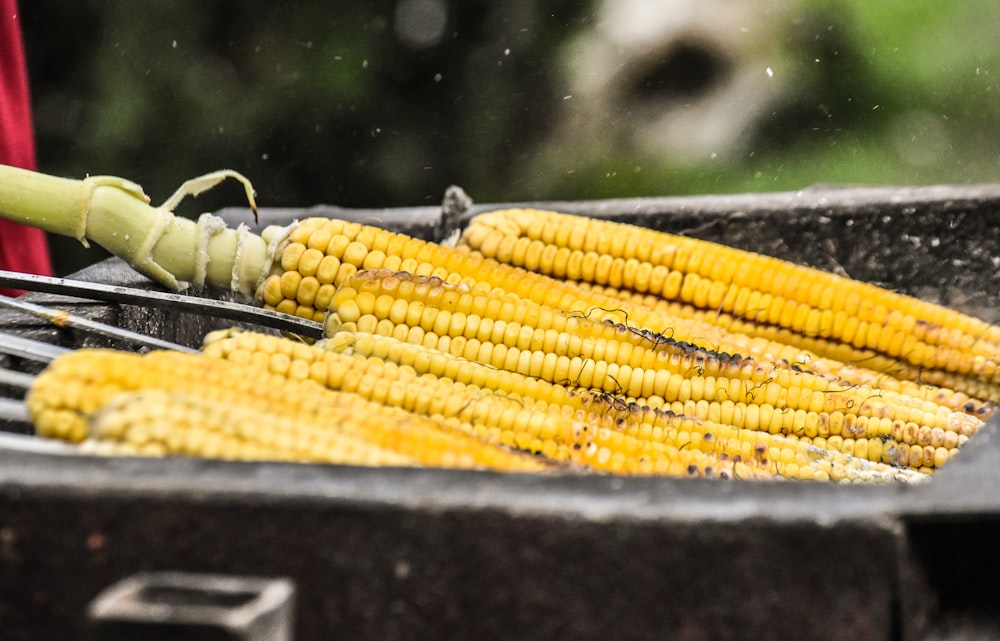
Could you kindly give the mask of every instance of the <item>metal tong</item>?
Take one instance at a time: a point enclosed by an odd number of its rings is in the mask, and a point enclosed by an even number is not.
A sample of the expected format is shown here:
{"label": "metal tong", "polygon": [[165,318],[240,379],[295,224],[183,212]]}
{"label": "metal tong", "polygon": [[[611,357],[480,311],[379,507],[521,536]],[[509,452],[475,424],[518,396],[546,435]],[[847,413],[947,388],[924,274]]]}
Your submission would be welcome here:
{"label": "metal tong", "polygon": [[311,338],[322,338],[322,323],[246,304],[175,293],[153,291],[117,285],[112,285],[62,278],[40,276],[0,270],[0,286],[98,301],[177,309],[235,321],[250,323]]}

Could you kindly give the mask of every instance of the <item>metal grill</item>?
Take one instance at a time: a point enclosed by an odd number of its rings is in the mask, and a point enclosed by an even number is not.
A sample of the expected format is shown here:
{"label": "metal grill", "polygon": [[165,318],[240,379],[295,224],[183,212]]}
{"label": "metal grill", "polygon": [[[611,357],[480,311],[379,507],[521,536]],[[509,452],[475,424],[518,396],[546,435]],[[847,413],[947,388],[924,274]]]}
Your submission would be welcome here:
{"label": "metal grill", "polygon": [[[640,639],[651,638],[886,639],[995,638],[1000,626],[986,587],[1000,566],[993,542],[1000,531],[1000,453],[995,419],[933,481],[918,487],[854,487],[788,483],[764,484],[665,479],[539,476],[412,469],[383,469],[191,460],[106,459],[15,450],[0,451],[0,615],[6,639],[84,638],[87,603],[104,588],[136,572],[160,570],[289,577],[296,586],[295,639]],[[779,256],[879,283],[995,321],[1000,321],[1000,185],[911,188],[816,188],[794,193],[529,204],[633,222]],[[27,300],[193,347],[211,330],[234,322],[175,307],[97,303],[50,294],[29,294]],[[453,190],[442,208],[262,210],[262,225],[318,214],[358,219],[433,239],[473,214],[495,206],[473,204]],[[133,346],[7,311],[0,313],[0,329],[65,347],[91,345]],[[73,275],[82,280],[156,289],[113,258]],[[30,373],[41,364],[6,356],[4,366]],[[226,209],[223,218],[246,221],[246,212]],[[3,429],[26,431],[10,421]]]}

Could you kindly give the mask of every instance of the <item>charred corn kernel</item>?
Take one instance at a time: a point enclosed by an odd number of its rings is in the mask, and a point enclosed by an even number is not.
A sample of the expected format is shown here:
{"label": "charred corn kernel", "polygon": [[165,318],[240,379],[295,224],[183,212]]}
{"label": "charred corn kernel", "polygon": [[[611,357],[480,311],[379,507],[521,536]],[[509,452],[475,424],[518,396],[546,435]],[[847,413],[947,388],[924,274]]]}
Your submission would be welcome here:
{"label": "charred corn kernel", "polygon": [[[580,247],[569,246],[572,251],[584,251],[592,239],[622,235],[634,237],[636,244],[658,248],[647,260],[650,264],[683,273],[691,284],[710,278],[736,290],[762,291],[767,302],[743,308],[723,305],[720,310],[752,320],[764,320],[801,332],[807,319],[820,322],[810,309],[830,312],[827,323],[818,325],[819,333],[861,347],[885,346],[888,355],[920,367],[969,374],[991,382],[1000,382],[1000,370],[995,357],[1000,341],[1000,328],[953,310],[868,284],[777,259],[708,242],[597,219],[533,210],[507,210],[478,215],[464,232],[461,243],[489,258],[491,248],[499,246],[508,235],[534,240],[552,236],[559,227],[568,227],[585,241]],[[605,284],[609,282],[609,270],[583,270],[579,279]],[[838,318],[858,320],[858,328],[849,334],[833,335]],[[698,287],[682,288],[679,297],[685,302],[694,303]],[[649,291],[647,282],[624,282],[622,286],[639,291]],[[620,254],[611,256],[611,263],[627,261],[631,256]],[[903,343],[913,343],[908,351],[902,350]],[[832,290],[838,295],[824,295],[824,290]],[[730,301],[739,299],[738,292]]]}
{"label": "charred corn kernel", "polygon": [[[927,370],[898,359],[821,336],[819,330],[796,332],[789,329],[747,320],[717,311],[717,306],[710,309],[700,309],[692,305],[652,295],[586,283],[578,283],[585,290],[619,298],[625,303],[653,309],[674,317],[726,330],[726,334],[708,336],[712,329],[707,329],[705,337],[741,354],[775,360],[783,359],[821,374],[829,374],[841,380],[850,381],[929,400],[954,410],[960,410],[983,419],[988,418],[994,410],[993,403],[1000,399],[1000,385],[977,379],[973,376],[939,370]],[[833,313],[828,311],[821,314],[824,323],[832,322],[824,316]],[[913,346],[908,344],[902,351],[910,351]],[[867,367],[860,367],[851,363],[864,363]]]}
{"label": "charred corn kernel", "polygon": [[199,355],[162,351],[141,355],[110,350],[81,349],[56,359],[36,380],[26,400],[39,435],[78,441],[86,437],[88,419],[121,392],[151,390],[197,397],[200,401],[244,408],[253,412],[277,414],[305,424],[315,424],[373,442],[422,464],[437,464],[444,460],[463,467],[478,467],[492,464],[497,469],[512,471],[536,471],[546,466],[535,457],[501,449],[462,433],[444,432],[436,421],[408,413],[396,407],[369,402],[355,395],[332,391],[310,379],[313,373],[301,357],[308,352],[307,345],[283,338],[254,355],[262,358],[236,358],[234,363]]}
{"label": "charred corn kernel", "polygon": [[625,416],[618,416],[614,423],[620,431],[645,439],[666,440],[673,443],[688,442],[697,448],[725,459],[730,458],[739,462],[762,445],[772,452],[769,463],[777,474],[785,478],[809,479],[822,477],[880,482],[920,480],[922,476],[911,471],[899,470],[892,460],[867,459],[867,451],[863,452],[857,447],[830,450],[811,444],[807,439],[799,440],[780,435],[739,428],[689,416],[674,414],[633,405],[626,408],[620,406],[615,409],[634,420],[624,420]]}
{"label": "charred corn kernel", "polygon": [[761,433],[791,437],[803,443],[843,453],[862,459],[906,467],[909,458],[900,458],[898,447],[939,443],[949,459],[959,451],[959,436],[958,432],[925,428],[904,430],[902,421],[889,422],[885,419],[861,417],[837,411],[828,413],[796,412],[781,411],[771,406],[724,401],[711,403],[691,400],[685,402],[663,403],[636,412],[662,410],[672,414],[686,416],[724,425],[728,428],[746,429]]}

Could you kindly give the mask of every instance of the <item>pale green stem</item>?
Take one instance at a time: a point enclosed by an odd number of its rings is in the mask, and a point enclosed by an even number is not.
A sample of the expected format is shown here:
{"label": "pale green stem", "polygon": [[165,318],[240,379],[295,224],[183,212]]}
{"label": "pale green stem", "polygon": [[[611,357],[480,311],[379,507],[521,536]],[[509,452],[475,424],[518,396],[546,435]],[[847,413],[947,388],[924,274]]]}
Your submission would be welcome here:
{"label": "pale green stem", "polygon": [[139,185],[120,177],[98,176],[77,180],[61,178],[8,166],[0,165],[0,217],[62,235],[76,238],[86,245],[89,239],[124,260],[139,272],[172,289],[181,289],[190,284],[223,287],[251,295],[270,269],[275,247],[242,226],[230,230],[219,217],[203,214],[197,222],[173,215],[172,210],[184,196],[197,194],[227,178],[234,178],[244,183],[251,206],[255,208],[251,183],[237,173],[225,170],[188,181],[162,207],[153,207]]}

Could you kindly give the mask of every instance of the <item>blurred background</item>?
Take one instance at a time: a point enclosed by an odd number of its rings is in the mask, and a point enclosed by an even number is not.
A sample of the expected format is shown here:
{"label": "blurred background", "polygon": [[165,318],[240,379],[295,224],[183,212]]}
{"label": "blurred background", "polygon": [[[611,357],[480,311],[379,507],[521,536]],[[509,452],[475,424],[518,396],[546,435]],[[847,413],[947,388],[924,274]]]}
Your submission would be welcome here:
{"label": "blurred background", "polygon": [[[575,0],[386,0],[375,2],[161,0],[156,2],[21,0],[21,12],[32,87],[40,169],[58,175],[114,174],[139,182],[157,203],[189,177],[228,166],[252,178],[262,206],[305,206],[323,203],[352,207],[387,207],[438,204],[449,185],[460,185],[478,202],[793,190],[819,183],[918,184],[1000,181],[1000,4],[990,0],[943,3],[932,0]],[[53,240],[56,270],[64,274],[104,255],[78,250],[75,241]],[[194,214],[244,202],[235,183],[186,205],[181,213]]]}

